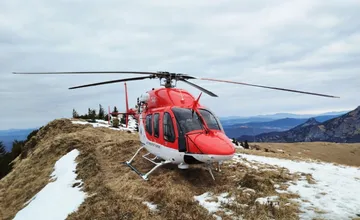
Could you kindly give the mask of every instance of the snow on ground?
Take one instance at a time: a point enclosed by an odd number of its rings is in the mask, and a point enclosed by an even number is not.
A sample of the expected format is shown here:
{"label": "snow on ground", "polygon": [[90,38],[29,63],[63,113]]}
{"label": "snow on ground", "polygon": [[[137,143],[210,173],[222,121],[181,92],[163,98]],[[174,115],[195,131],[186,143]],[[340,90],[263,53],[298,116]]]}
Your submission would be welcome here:
{"label": "snow on ground", "polygon": [[76,176],[75,172],[77,163],[74,161],[79,154],[78,150],[75,149],[65,155],[56,162],[53,172],[50,179],[54,181],[49,183],[29,201],[25,203],[25,207],[17,213],[14,219],[38,219],[36,220],[45,219],[64,219],[72,212],[76,211],[86,197],[85,193],[78,187],[72,187],[74,183],[80,183],[80,187],[83,182],[76,180]]}
{"label": "snow on ground", "polygon": [[134,129],[136,128],[136,124],[137,124],[136,120],[131,116],[129,116],[128,121],[128,127]]}
{"label": "snow on ground", "polygon": [[256,202],[263,205],[269,204],[270,202],[274,202],[278,201],[279,197],[280,196],[271,196],[267,197],[261,197],[256,199],[255,202]]}
{"label": "snow on ground", "polygon": [[[232,214],[231,213],[230,211],[223,210],[221,207],[222,204],[226,203],[230,203],[234,201],[234,199],[233,197],[227,198],[229,194],[227,193],[223,193],[218,196],[215,196],[211,193],[207,192],[203,194],[198,196],[194,196],[195,200],[199,202],[200,205],[207,209],[210,214],[214,213],[221,210],[228,214]],[[222,218],[214,214],[213,215],[216,219],[220,219]]]}
{"label": "snow on ground", "polygon": [[158,211],[157,206],[157,205],[150,202],[144,201],[143,204],[145,204],[150,210],[155,212]]}
{"label": "snow on ground", "polygon": [[229,137],[229,139],[233,144],[234,147],[238,149],[244,149],[240,144],[239,142],[237,146],[233,141],[233,139],[230,139]]}
{"label": "snow on ground", "polygon": [[79,124],[83,125],[88,124],[92,125],[94,127],[106,127],[114,130],[131,131],[135,131],[136,129],[136,125],[137,123],[135,119],[131,116],[129,116],[128,127],[127,129],[125,124],[120,124],[123,126],[118,128],[112,127],[112,126],[108,124],[108,121],[100,120],[94,120],[97,121],[93,123],[85,121],[76,120],[72,120],[70,121],[74,124]]}
{"label": "snow on ground", "polygon": [[88,124],[92,124],[86,121],[72,121],[74,120],[70,121],[74,124],[79,124],[83,125]]}
{"label": "snow on ground", "polygon": [[301,209],[304,213],[299,214],[301,219],[311,219],[315,218],[332,219],[351,219],[357,217],[356,215],[360,213],[360,168],[332,164],[328,163],[297,161],[244,154],[239,154],[239,156],[248,160],[287,168],[292,173],[298,172],[311,174],[316,184],[309,184],[305,177],[299,180],[298,182],[290,184],[287,190],[290,192],[299,194],[301,198],[297,200],[301,205]]}

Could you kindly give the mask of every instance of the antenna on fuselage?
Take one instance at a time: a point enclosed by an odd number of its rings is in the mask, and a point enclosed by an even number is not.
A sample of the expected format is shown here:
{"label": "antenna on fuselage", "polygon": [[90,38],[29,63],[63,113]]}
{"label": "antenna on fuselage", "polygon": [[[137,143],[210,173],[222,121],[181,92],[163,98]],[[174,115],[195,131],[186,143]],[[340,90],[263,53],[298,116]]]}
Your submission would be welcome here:
{"label": "antenna on fuselage", "polygon": [[193,116],[195,111],[198,105],[200,98],[202,94],[202,92],[201,92],[196,100],[194,101],[192,109],[192,118]]}

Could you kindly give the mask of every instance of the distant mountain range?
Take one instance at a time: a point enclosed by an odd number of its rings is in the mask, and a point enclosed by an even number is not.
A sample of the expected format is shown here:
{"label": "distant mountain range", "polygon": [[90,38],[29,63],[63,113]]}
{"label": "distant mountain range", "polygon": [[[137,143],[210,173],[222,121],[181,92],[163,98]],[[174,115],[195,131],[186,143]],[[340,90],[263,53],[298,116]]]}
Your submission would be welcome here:
{"label": "distant mountain range", "polygon": [[2,141],[5,146],[6,151],[10,151],[12,147],[12,142],[15,140],[21,141],[22,140],[26,140],[27,136],[34,130],[37,128],[31,128],[27,129],[14,129],[4,130],[0,130],[0,141]]}
{"label": "distant mountain range", "polygon": [[[262,116],[257,117],[253,117],[246,119],[238,119],[238,121],[245,120],[245,121],[250,120],[256,120],[251,122],[243,123],[237,123],[231,122],[221,121],[225,131],[226,135],[231,138],[235,138],[239,137],[243,135],[255,135],[277,131],[278,132],[285,131],[295,127],[301,124],[306,122],[309,118],[300,118],[303,116],[298,115],[281,113],[283,114],[279,114],[273,115],[275,118],[280,115],[287,115],[287,116],[291,115],[299,118],[286,118],[278,119],[274,120],[270,118],[262,118]],[[331,119],[340,116],[340,114],[336,115],[324,115],[316,116],[315,119],[320,122],[323,122]]]}
{"label": "distant mountain range", "polygon": [[267,122],[275,120],[288,118],[299,119],[307,119],[315,117],[324,116],[337,116],[345,114],[349,112],[350,111],[335,111],[331,112],[328,112],[320,114],[301,114],[283,113],[279,113],[263,115],[254,116],[246,117],[238,116],[234,116],[220,117],[220,120],[223,125],[224,126],[237,124],[253,122]]}
{"label": "distant mountain range", "polygon": [[349,143],[360,142],[360,105],[358,108],[345,114],[335,118],[322,122],[319,121],[314,118],[309,119],[305,122],[287,131],[266,133],[255,135],[244,135],[236,139],[241,141],[246,140],[260,142],[303,142],[318,141],[343,142]]}

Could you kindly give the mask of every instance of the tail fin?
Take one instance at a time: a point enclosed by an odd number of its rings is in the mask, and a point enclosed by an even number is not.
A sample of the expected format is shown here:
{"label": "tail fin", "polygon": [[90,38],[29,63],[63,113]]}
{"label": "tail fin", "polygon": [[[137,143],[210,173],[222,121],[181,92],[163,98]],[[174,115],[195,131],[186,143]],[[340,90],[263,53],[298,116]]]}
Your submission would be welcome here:
{"label": "tail fin", "polygon": [[128,115],[129,111],[128,104],[128,99],[127,86],[126,82],[124,83],[125,89],[126,103],[126,129],[128,126]]}
{"label": "tail fin", "polygon": [[[108,110],[109,112],[109,116],[111,115],[116,116],[121,114],[126,116],[125,117],[126,128],[128,128],[129,119],[129,115],[135,115],[135,113],[134,109],[129,109],[128,101],[128,97],[127,88],[126,82],[124,83],[125,89],[125,94],[126,108],[125,112],[111,112],[110,109],[110,105]],[[108,118],[109,123],[110,125],[110,118]]]}

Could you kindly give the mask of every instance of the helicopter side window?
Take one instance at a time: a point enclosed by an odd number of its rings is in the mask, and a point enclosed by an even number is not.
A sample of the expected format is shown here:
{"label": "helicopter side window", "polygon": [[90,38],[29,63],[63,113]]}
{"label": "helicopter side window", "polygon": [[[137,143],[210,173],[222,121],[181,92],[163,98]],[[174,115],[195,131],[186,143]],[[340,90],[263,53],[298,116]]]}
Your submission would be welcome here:
{"label": "helicopter side window", "polygon": [[207,125],[210,129],[219,130],[221,130],[220,126],[218,121],[212,113],[207,110],[203,109],[199,109],[200,114],[201,114],[205,121]]}
{"label": "helicopter side window", "polygon": [[159,137],[159,113],[155,113],[157,114],[154,114],[154,122],[153,120],[154,124],[153,126],[154,130],[154,137]]}
{"label": "helicopter side window", "polygon": [[150,114],[146,116],[146,130],[151,136],[152,134],[152,115]]}
{"label": "helicopter side window", "polygon": [[173,123],[170,114],[167,112],[165,112],[163,118],[163,126],[164,140],[171,142],[174,142],[175,140],[175,135]]}

